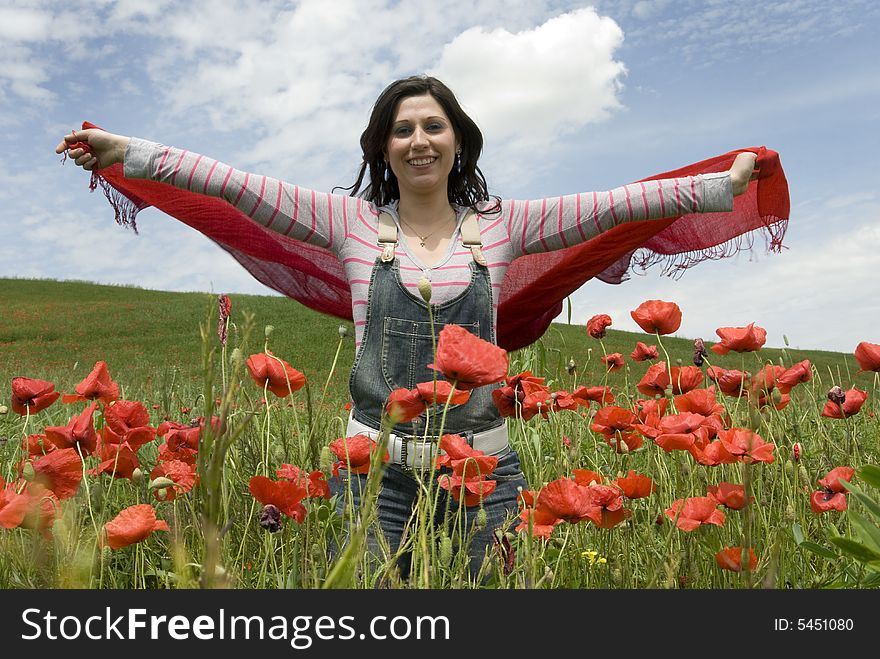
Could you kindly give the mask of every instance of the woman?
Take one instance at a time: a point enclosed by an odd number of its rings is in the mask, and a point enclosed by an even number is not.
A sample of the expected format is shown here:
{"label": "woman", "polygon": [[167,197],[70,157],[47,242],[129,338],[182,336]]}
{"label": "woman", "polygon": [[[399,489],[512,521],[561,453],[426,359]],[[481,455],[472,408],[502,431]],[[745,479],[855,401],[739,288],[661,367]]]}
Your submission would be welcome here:
{"label": "woman", "polygon": [[[123,163],[125,177],[147,179],[224,199],[267,229],[332,251],[342,263],[351,293],[357,352],[350,379],[353,407],[347,434],[376,435],[389,392],[399,387],[410,389],[434,378],[427,366],[433,359],[428,307],[417,292],[422,278],[431,282],[431,310],[437,333],[445,324],[459,324],[487,341],[496,342],[495,320],[502,279],[512,261],[527,254],[558,249],[584,242],[623,222],[647,221],[688,212],[731,211],[734,196],[745,191],[757,156],[741,152],[728,171],[651,182],[651,186],[626,186],[615,190],[527,202],[491,199],[477,162],[482,150],[482,135],[443,82],[422,75],[391,83],[378,98],[361,139],[363,162],[350,196],[318,193],[266,177],[251,175],[195,153],[92,129],[68,134],[56,149],[87,170]],[[492,401],[491,385],[475,389],[467,403],[449,409],[443,432],[462,434],[477,449],[500,458],[493,476],[499,484],[480,506],[466,510],[470,527],[482,516],[470,546],[471,570],[476,574],[494,531],[516,507],[517,488],[526,488],[517,453],[508,446],[506,425]],[[412,469],[429,448],[405,437],[425,435],[424,416],[396,426],[388,447],[392,462],[385,473],[378,503],[380,525],[392,550],[398,547],[419,488]],[[360,487],[351,487],[356,504]]]}

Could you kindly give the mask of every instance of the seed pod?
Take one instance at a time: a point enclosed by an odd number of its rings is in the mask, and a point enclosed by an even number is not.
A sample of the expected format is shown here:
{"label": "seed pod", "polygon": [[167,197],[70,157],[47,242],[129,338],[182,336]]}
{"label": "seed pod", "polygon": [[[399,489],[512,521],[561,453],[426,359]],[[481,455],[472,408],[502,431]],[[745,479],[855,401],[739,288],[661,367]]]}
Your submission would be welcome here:
{"label": "seed pod", "polygon": [[266,339],[269,339],[275,328],[271,325],[266,325],[264,329],[264,334]]}
{"label": "seed pod", "polygon": [[452,539],[447,535],[442,535],[440,542],[440,559],[441,565],[447,567],[451,564],[452,558]]}
{"label": "seed pod", "polygon": [[477,513],[475,522],[476,524],[476,528],[481,530],[485,528],[487,524],[487,514],[484,507],[481,506]]}
{"label": "seed pod", "polygon": [[133,483],[137,484],[141,484],[143,481],[143,471],[138,467],[133,470],[131,479]]}
{"label": "seed pod", "polygon": [[427,278],[423,277],[418,280],[417,287],[421,296],[426,303],[430,302],[432,294],[432,289],[430,281]]}

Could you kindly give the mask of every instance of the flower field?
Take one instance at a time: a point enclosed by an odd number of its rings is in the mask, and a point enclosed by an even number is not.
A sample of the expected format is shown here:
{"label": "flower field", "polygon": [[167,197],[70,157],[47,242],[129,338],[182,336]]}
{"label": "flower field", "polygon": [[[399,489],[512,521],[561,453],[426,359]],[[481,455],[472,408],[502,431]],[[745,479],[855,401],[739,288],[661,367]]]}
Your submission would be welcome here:
{"label": "flower field", "polygon": [[[382,438],[346,437],[348,373],[354,353],[350,330],[281,298],[171,294],[73,283],[1,280],[0,343],[0,588],[104,588],[864,588],[880,586],[880,348],[869,335],[848,354],[767,348],[759,317],[696,340],[675,337],[684,311],[671,301],[647,301],[630,313],[644,333],[614,331],[627,320],[597,313],[579,326],[555,325],[538,344],[508,355],[452,325],[438,333],[434,381],[391,392],[386,409],[389,424],[423,416],[443,435],[435,464],[420,477],[421,493],[400,549],[412,554],[410,577],[398,574],[395,553],[379,537],[377,556],[367,551],[367,536],[376,529],[376,500],[386,453]],[[497,533],[478,574],[469,573],[466,546],[475,530],[465,516],[494,491],[497,457],[482,455],[457,436],[442,433],[445,407],[464,403],[474,388],[498,383],[492,398],[506,421],[527,482],[506,531]],[[336,490],[355,474],[366,474],[361,506],[353,506]]]}

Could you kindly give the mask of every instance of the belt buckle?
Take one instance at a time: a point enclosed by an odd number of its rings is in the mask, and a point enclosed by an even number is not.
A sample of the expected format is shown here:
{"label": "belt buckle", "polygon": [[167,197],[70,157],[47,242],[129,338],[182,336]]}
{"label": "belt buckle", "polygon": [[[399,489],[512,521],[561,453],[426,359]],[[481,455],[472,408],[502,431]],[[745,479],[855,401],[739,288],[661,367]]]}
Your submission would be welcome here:
{"label": "belt buckle", "polygon": [[[408,444],[411,442],[425,446],[431,446],[439,443],[439,437],[431,436],[426,437],[419,435],[409,435],[405,436],[398,436],[401,442],[400,461],[400,467],[405,471],[409,473],[417,472],[422,473],[426,471],[433,470],[434,464],[433,457],[428,465],[423,464],[418,467],[412,467],[409,463],[409,449]],[[422,458],[425,456],[422,452]]]}

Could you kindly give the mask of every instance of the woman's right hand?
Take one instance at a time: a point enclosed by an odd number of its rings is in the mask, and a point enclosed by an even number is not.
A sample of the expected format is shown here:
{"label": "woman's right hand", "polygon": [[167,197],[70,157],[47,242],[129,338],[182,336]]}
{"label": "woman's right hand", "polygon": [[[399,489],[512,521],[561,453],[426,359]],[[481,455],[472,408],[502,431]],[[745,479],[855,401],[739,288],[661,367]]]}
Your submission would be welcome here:
{"label": "woman's right hand", "polygon": [[[64,137],[55,150],[58,154],[66,152],[68,157],[74,160],[75,164],[86,170],[105,168],[114,164],[123,162],[126,148],[131,138],[113,134],[99,129],[84,129],[72,132]],[[90,147],[89,152],[81,147],[73,148],[70,147],[78,142],[87,143]]]}

